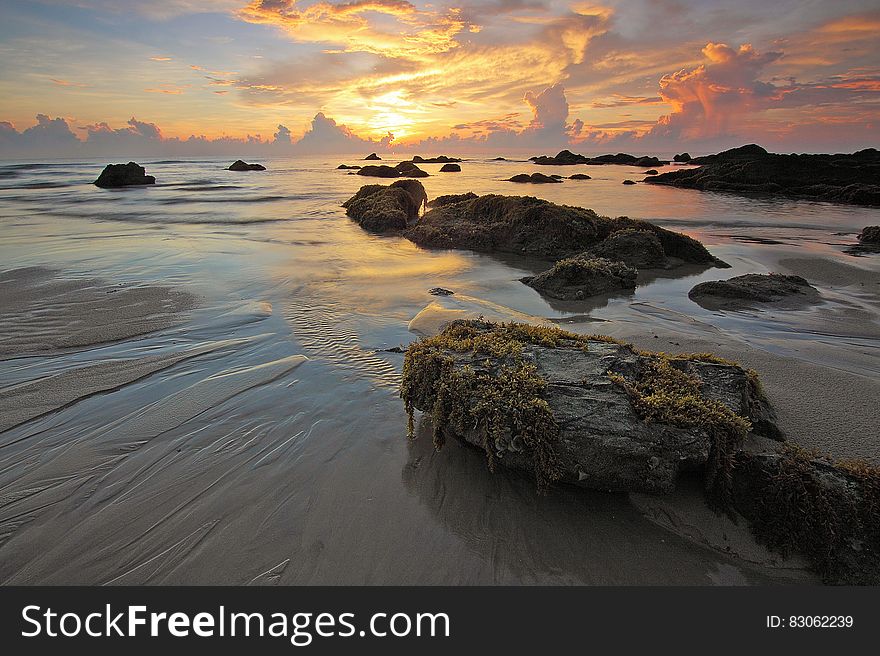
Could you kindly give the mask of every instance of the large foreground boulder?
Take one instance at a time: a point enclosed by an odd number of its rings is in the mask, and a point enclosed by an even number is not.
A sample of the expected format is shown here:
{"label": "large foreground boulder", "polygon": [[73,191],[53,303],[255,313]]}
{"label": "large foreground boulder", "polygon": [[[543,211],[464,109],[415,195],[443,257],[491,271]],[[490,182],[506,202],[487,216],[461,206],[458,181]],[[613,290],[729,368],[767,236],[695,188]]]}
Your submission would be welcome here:
{"label": "large foreground boulder", "polygon": [[689,293],[689,297],[700,305],[712,309],[734,309],[751,306],[757,304],[763,305],[772,304],[777,307],[798,307],[819,302],[820,298],[819,292],[805,279],[799,276],[771,273],[769,274],[747,274],[724,280],[703,282],[693,287]]}
{"label": "large foreground boulder", "polygon": [[621,262],[581,255],[557,261],[550,269],[535,276],[525,278],[521,281],[547,296],[562,300],[580,300],[596,295],[622,291],[630,291],[636,288],[637,270]]}
{"label": "large foreground boulder", "polygon": [[227,170],[234,171],[262,171],[266,170],[266,167],[260,164],[252,163],[247,163],[241,160],[237,160],[229,166]]}
{"label": "large foreground boulder", "polygon": [[155,183],[155,177],[146,175],[145,168],[132,161],[126,164],[110,164],[105,167],[94,184],[99,187],[106,188],[111,188],[138,185],[146,185]]}
{"label": "large foreground boulder", "polygon": [[432,418],[435,444],[439,449],[450,436],[462,439],[485,452],[490,468],[501,465],[534,473],[540,487],[559,481],[597,490],[662,492],[672,490],[681,471],[706,471],[708,487],[722,497],[734,451],[750,431],[778,437],[773,414],[753,374],[737,366],[705,355],[675,357],[641,352],[607,338],[578,335],[550,327],[457,320],[438,335],[412,344],[406,352],[401,392],[408,413],[418,409]]}
{"label": "large foreground boulder", "polygon": [[479,196],[472,192],[467,192],[463,194],[451,194],[439,196],[428,202],[428,207],[440,207],[446,205],[473,200]]}
{"label": "large foreground boulder", "polygon": [[880,206],[880,152],[872,148],[849,154],[786,155],[769,153],[759,146],[752,144],[716,154],[692,159],[689,163],[702,165],[696,168],[673,171],[648,178],[644,182],[709,191],[724,191],[737,193],[782,196],[832,202]]}
{"label": "large foreground boulder", "polygon": [[463,194],[460,201],[433,207],[405,234],[410,240],[421,246],[435,248],[458,248],[489,252],[495,251],[530,255],[547,259],[559,259],[581,253],[602,242],[618,231],[630,229],[651,231],[659,240],[664,250],[664,257],[676,262],[684,262],[714,266],[728,266],[715,257],[699,242],[685,235],[667,230],[650,223],[623,217],[613,219],[601,216],[589,209],[555,204],[535,197],[488,195],[470,198]]}
{"label": "large foreground boulder", "polygon": [[365,185],[352,197],[343,204],[349,216],[365,229],[375,232],[403,231],[412,222],[417,220],[422,207],[427,203],[427,195],[421,183],[416,180],[399,180],[389,186],[379,185]]}

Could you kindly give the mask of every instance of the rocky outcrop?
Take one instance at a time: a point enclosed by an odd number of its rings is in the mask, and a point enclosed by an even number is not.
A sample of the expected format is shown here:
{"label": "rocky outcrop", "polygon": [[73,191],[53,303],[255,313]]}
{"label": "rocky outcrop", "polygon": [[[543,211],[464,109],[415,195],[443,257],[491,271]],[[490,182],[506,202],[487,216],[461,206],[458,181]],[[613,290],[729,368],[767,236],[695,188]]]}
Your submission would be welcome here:
{"label": "rocky outcrop", "polygon": [[442,195],[432,200],[428,203],[428,207],[439,207],[456,203],[473,200],[479,197],[474,192],[468,192],[463,194],[456,194]]}
{"label": "rocky outcrop", "polygon": [[858,236],[860,244],[872,246],[880,246],[880,226],[867,226],[862,230]]}
{"label": "rocky outcrop", "polygon": [[423,158],[417,155],[413,157],[411,161],[415,163],[427,164],[428,163],[460,163],[462,160],[459,158],[454,158],[443,155],[438,156],[430,158]]}
{"label": "rocky outcrop", "polygon": [[341,164],[336,168],[339,170],[358,170],[362,168],[361,166],[355,165],[351,165]]}
{"label": "rocky outcrop", "polygon": [[750,306],[754,304],[772,304],[778,307],[796,307],[817,303],[820,299],[819,292],[802,277],[793,275],[772,274],[748,274],[724,280],[704,282],[697,285],[690,290],[689,297],[702,306],[713,309],[733,309]]}
{"label": "rocky outcrop", "polygon": [[415,180],[400,180],[388,186],[380,185],[365,185],[352,197],[343,204],[349,216],[365,229],[375,232],[390,232],[404,230],[412,222],[417,220],[422,207],[427,202],[427,195],[421,183]]}
{"label": "rocky outcrop", "polygon": [[488,195],[469,199],[464,195],[449,203],[433,206],[405,236],[420,246],[436,248],[460,248],[488,252],[496,251],[530,255],[555,260],[581,253],[599,244],[618,231],[629,229],[650,231],[660,240],[665,256],[675,261],[724,267],[728,265],[713,257],[703,245],[688,236],[661,228],[648,222],[622,217],[614,219],[601,216],[588,209],[556,204],[535,197]]}
{"label": "rocky outcrop", "polygon": [[127,186],[155,184],[155,177],[146,175],[145,168],[132,161],[126,164],[110,164],[105,167],[94,184],[99,187],[106,188],[111,188]]}
{"label": "rocky outcrop", "polygon": [[675,162],[682,163],[686,163],[691,161],[691,157],[689,153],[685,152],[683,153],[674,155],[673,160]]}
{"label": "rocky outcrop", "polygon": [[485,452],[490,468],[504,466],[533,473],[540,487],[558,481],[598,490],[663,492],[672,490],[681,471],[706,471],[708,487],[725,485],[733,452],[750,430],[770,436],[778,434],[773,413],[752,373],[707,355],[674,357],[637,351],[607,338],[577,335],[549,327],[458,320],[447,327],[440,335],[417,342],[407,348],[401,392],[408,413],[418,409],[432,416],[435,444],[439,449],[447,438],[460,438]]}
{"label": "rocky outcrop", "polygon": [[447,163],[440,168],[440,172],[461,172],[461,166],[456,163]]}
{"label": "rocky outcrop", "polygon": [[376,161],[381,160],[381,157],[380,157],[374,152],[365,157],[364,160],[371,160]]}
{"label": "rocky outcrop", "polygon": [[581,300],[595,295],[634,290],[636,285],[637,271],[622,262],[599,258],[584,254],[558,261],[548,270],[537,275],[520,279],[527,285],[547,296],[562,300]]}
{"label": "rocky outcrop", "polygon": [[237,160],[229,166],[227,170],[234,171],[244,172],[245,171],[262,171],[267,170],[265,166],[259,164],[255,164],[247,163],[241,160]]}
{"label": "rocky outcrop", "polygon": [[667,163],[655,157],[647,156],[639,157],[624,153],[602,155],[597,157],[587,157],[583,155],[573,153],[568,150],[562,150],[555,156],[540,155],[528,159],[539,165],[575,165],[579,164],[598,165],[613,164],[643,167],[644,168],[661,165]]}
{"label": "rocky outcrop", "polygon": [[692,159],[689,164],[700,164],[699,168],[679,170],[658,175],[645,180],[649,183],[711,191],[723,191],[736,193],[781,196],[831,202],[880,206],[880,152],[872,148],[849,154],[821,155],[771,154],[759,146],[752,144],[716,154]]}
{"label": "rocky outcrop", "polygon": [[569,179],[574,180],[588,180],[592,179],[590,175],[584,174],[576,174],[569,176]]}
{"label": "rocky outcrop", "polygon": [[562,182],[559,178],[542,174],[537,172],[530,174],[518,174],[507,180],[508,182],[537,184],[556,183]]}
{"label": "rocky outcrop", "polygon": [[586,254],[593,256],[624,263],[628,266],[638,269],[646,269],[667,268],[673,264],[666,256],[662,243],[656,234],[649,230],[643,230],[628,228],[613,233],[607,238],[589,249]]}

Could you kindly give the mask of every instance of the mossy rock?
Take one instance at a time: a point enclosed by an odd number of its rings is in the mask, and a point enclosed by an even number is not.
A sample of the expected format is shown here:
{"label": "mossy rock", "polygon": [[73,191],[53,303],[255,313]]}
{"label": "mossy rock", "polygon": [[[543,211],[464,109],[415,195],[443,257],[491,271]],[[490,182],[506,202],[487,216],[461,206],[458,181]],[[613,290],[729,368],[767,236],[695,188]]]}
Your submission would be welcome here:
{"label": "mossy rock", "polygon": [[606,239],[589,249],[586,254],[596,257],[623,262],[628,266],[639,269],[646,268],[665,268],[671,265],[667,257],[660,238],[653,231],[631,228],[627,228],[613,233]]}
{"label": "mossy rock", "polygon": [[565,300],[581,300],[595,295],[634,290],[636,285],[637,271],[622,262],[582,255],[557,261],[552,268],[540,274],[522,279],[525,284],[550,297]]}
{"label": "mossy rock", "polygon": [[402,231],[413,221],[417,220],[422,207],[427,201],[427,195],[422,184],[415,180],[399,180],[388,186],[382,185],[366,185],[343,204],[349,216],[365,229],[375,232],[385,232]]}
{"label": "mossy rock", "polygon": [[769,274],[747,274],[724,280],[703,282],[693,287],[688,296],[697,303],[710,309],[733,309],[771,304],[775,307],[783,307],[795,308],[817,303],[821,300],[818,290],[800,276],[771,273]]}
{"label": "mossy rock", "polygon": [[436,336],[416,342],[407,349],[400,393],[410,414],[419,409],[430,416],[438,449],[448,437],[457,437],[483,450],[491,470],[499,464],[532,472],[541,488],[557,480],[598,490],[662,492],[672,490],[681,471],[706,471],[713,498],[724,499],[730,459],[737,445],[751,430],[772,438],[780,436],[773,413],[751,371],[707,355],[678,356],[641,352],[607,337],[578,335],[553,327],[458,320]]}

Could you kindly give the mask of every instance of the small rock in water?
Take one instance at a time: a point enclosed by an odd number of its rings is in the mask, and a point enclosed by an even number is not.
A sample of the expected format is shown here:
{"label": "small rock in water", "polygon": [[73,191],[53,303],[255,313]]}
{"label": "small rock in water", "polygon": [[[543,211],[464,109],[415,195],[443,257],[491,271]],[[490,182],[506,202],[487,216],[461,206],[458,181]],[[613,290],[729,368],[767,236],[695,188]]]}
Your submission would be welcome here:
{"label": "small rock in water", "polygon": [[625,179],[622,184],[627,185],[634,185],[637,183],[632,180],[628,179]]}
{"label": "small rock in water", "polygon": [[130,162],[126,164],[111,164],[106,166],[98,178],[93,184],[99,187],[106,188],[112,188],[126,186],[155,184],[155,177],[146,175],[143,167],[134,162]]}
{"label": "small rock in water", "polygon": [[453,291],[440,287],[431,288],[428,293],[432,295],[439,296],[445,296],[454,295]]}
{"label": "small rock in water", "polygon": [[227,170],[234,171],[262,171],[267,170],[265,166],[258,164],[250,164],[245,162],[241,160],[236,160],[233,164],[229,166]]}

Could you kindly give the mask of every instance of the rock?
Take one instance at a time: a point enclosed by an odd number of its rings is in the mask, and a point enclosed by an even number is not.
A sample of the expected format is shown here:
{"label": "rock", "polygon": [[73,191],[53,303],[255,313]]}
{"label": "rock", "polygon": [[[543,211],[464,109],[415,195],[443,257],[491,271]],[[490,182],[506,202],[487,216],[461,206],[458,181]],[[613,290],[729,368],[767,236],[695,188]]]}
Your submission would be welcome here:
{"label": "rock", "polygon": [[146,175],[143,167],[134,162],[130,162],[126,164],[110,164],[105,167],[94,184],[99,187],[106,188],[111,188],[138,185],[146,185],[155,183],[155,177]]}
{"label": "rock", "polygon": [[518,183],[530,183],[534,184],[557,183],[561,182],[560,179],[535,172],[531,174],[517,174],[506,181]]}
{"label": "rock", "polygon": [[772,274],[747,274],[725,280],[704,282],[697,285],[690,290],[689,297],[702,306],[712,309],[740,308],[749,306],[755,303],[766,304],[774,304],[781,307],[794,307],[817,303],[820,299],[819,292],[803,278],[799,276],[770,273]]}
{"label": "rock", "polygon": [[557,174],[551,174],[550,177],[556,179],[556,180],[560,180],[564,179],[564,176]]}
{"label": "rock", "polygon": [[880,245],[880,226],[866,226],[858,236],[858,239],[861,244],[870,245]]}
{"label": "rock", "polygon": [[576,180],[588,180],[592,179],[590,175],[584,174],[576,174],[569,176],[569,179]]}
{"label": "rock", "polygon": [[689,153],[686,152],[681,154],[676,154],[673,159],[674,163],[675,162],[683,163],[691,161],[691,157]]}
{"label": "rock", "polygon": [[757,145],[752,144],[720,153],[690,160],[690,164],[700,164],[699,168],[679,170],[650,177],[646,182],[701,190],[779,196],[831,202],[880,206],[880,152],[872,148],[849,154],[790,155],[772,154]]}
{"label": "rock", "polygon": [[[510,323],[501,325],[474,320],[453,322],[439,335],[408,346],[400,392],[408,412],[419,410],[432,417],[436,448],[453,436],[484,450],[491,470],[500,465],[533,473],[540,488],[557,481],[597,490],[663,492],[672,490],[681,471],[705,471],[709,486],[726,485],[732,450],[751,430],[777,432],[773,413],[752,373],[707,355],[674,357],[638,351],[608,338],[577,335],[554,328]],[[654,384],[663,394],[650,392]]]}
{"label": "rock", "polygon": [[621,262],[581,255],[557,261],[552,268],[535,276],[521,279],[525,284],[550,297],[563,300],[580,300],[596,295],[625,290],[634,290],[636,285],[637,271]]}
{"label": "rock", "polygon": [[428,177],[429,174],[418,167],[414,162],[405,161],[398,164],[394,167],[402,177]]}
{"label": "rock", "polygon": [[657,175],[658,173],[659,172],[655,169],[651,169],[647,171],[645,171],[644,175]]}
{"label": "rock", "polygon": [[622,184],[627,185],[634,185],[637,183],[632,180],[628,179],[625,179]]}
{"label": "rock", "polygon": [[492,160],[493,161],[508,161],[506,158],[502,157],[497,157]]}
{"label": "rock", "polygon": [[652,231],[661,242],[666,257],[684,262],[724,267],[728,266],[714,257],[699,242],[685,235],[666,230],[650,223],[623,217],[615,219],[601,216],[588,209],[556,204],[535,197],[488,195],[476,197],[465,195],[451,197],[451,202],[434,206],[406,234],[407,238],[420,246],[432,248],[461,248],[486,252],[505,252],[530,255],[548,259],[559,259],[581,253],[600,243],[616,232],[627,229]]}
{"label": "rock", "polygon": [[582,155],[573,153],[568,150],[562,150],[555,156],[548,156],[544,155],[528,158],[533,162],[540,165],[562,165],[585,164],[590,163],[590,158]]}
{"label": "rock", "polygon": [[412,157],[412,162],[417,163],[444,163],[442,164],[451,163],[458,163],[462,161],[460,158],[453,158],[443,155],[431,158],[423,158],[417,155]]}
{"label": "rock", "polygon": [[478,196],[472,192],[468,192],[463,194],[458,194],[442,195],[434,199],[428,203],[428,206],[433,207],[439,207],[452,204],[476,199]]}
{"label": "rock", "polygon": [[365,157],[364,160],[381,160],[381,157],[380,157],[374,152]]}
{"label": "rock", "polygon": [[622,262],[631,267],[639,269],[646,268],[664,268],[670,265],[661,242],[655,233],[649,230],[641,230],[628,228],[612,233],[608,238],[589,249],[586,254],[610,260]]}
{"label": "rock", "polygon": [[439,296],[447,296],[454,295],[453,291],[444,288],[438,287],[430,289],[428,293],[432,295]]}
{"label": "rock", "polygon": [[876,512],[880,502],[880,469],[863,462],[838,463],[792,447],[787,447],[776,453],[737,453],[732,472],[732,505],[749,523],[758,541],[784,556],[794,553],[806,555],[826,583],[840,585],[880,585],[880,515]]}
{"label": "rock", "polygon": [[250,164],[245,162],[241,160],[237,160],[229,166],[227,170],[234,171],[262,171],[267,170],[265,166],[258,164]]}
{"label": "rock", "polygon": [[358,170],[362,168],[361,166],[353,165],[340,164],[337,168],[339,170]]}
{"label": "rock", "polygon": [[401,171],[397,168],[385,165],[368,165],[360,168],[356,173],[358,175],[374,177],[391,178],[396,178],[401,176]]}
{"label": "rock", "polygon": [[447,163],[440,168],[440,172],[460,172],[461,168],[459,164],[453,163]]}
{"label": "rock", "polygon": [[379,185],[365,185],[352,197],[343,204],[349,216],[365,229],[376,232],[400,231],[406,229],[410,223],[417,220],[421,209],[427,200],[427,195],[421,183],[415,180],[399,180],[389,186]]}

